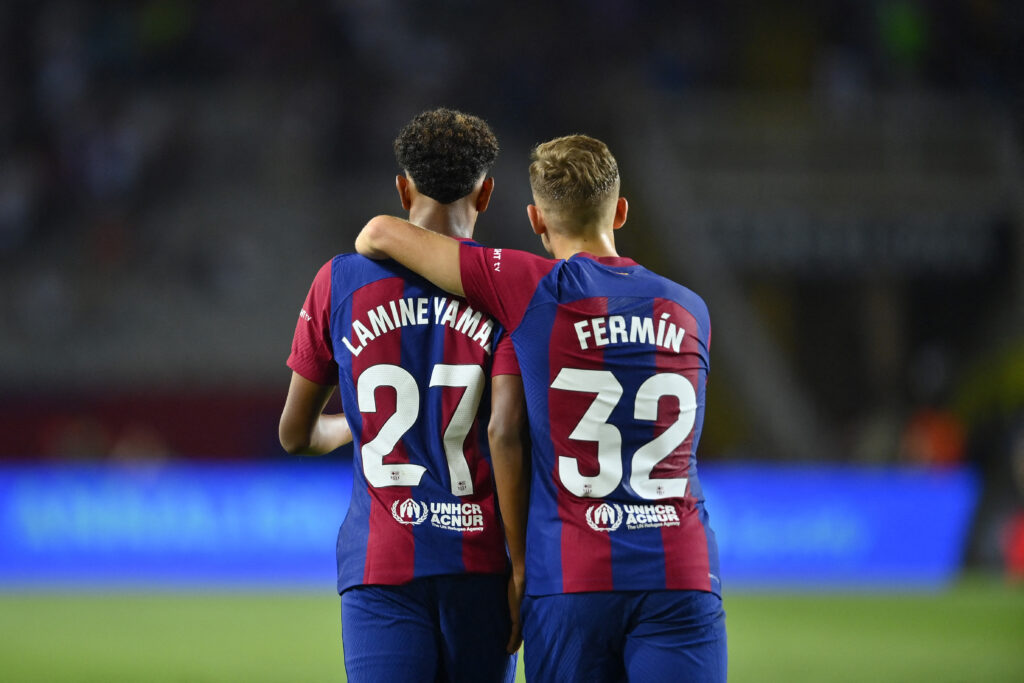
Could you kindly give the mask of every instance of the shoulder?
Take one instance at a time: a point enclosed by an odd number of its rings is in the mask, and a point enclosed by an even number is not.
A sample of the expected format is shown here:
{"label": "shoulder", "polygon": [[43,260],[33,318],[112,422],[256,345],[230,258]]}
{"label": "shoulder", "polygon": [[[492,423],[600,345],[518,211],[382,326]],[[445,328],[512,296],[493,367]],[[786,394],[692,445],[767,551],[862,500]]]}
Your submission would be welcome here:
{"label": "shoulder", "polygon": [[702,297],[690,288],[670,278],[655,272],[644,266],[635,262],[628,268],[607,267],[601,264],[584,264],[589,259],[579,259],[581,267],[602,268],[607,272],[618,271],[618,276],[609,281],[618,283],[623,292],[627,292],[634,296],[648,297],[673,302],[688,311],[703,329],[709,329],[709,317],[708,306]]}
{"label": "shoulder", "polygon": [[463,243],[460,252],[461,283],[467,299],[472,307],[488,312],[510,331],[516,329],[540,284],[559,262],[520,250],[501,248],[475,247]]}
{"label": "shoulder", "polygon": [[700,295],[688,287],[669,278],[647,271],[659,284],[659,286],[664,292],[661,296],[678,304],[692,315],[700,328],[705,334],[710,332],[710,314],[707,304]]}
{"label": "shoulder", "polygon": [[683,285],[670,280],[676,288],[678,300],[697,317],[701,319],[707,320],[709,316],[708,306],[702,297],[694,291]]}
{"label": "shoulder", "polygon": [[663,278],[674,293],[674,297],[695,314],[700,313],[707,315],[708,309],[707,304],[701,296],[691,289],[677,282],[667,278]]}
{"label": "shoulder", "polygon": [[498,247],[486,247],[464,242],[460,251],[460,264],[464,277],[476,278],[480,277],[497,282],[515,282],[520,285],[525,281],[538,280],[553,270],[561,262],[525,251]]}
{"label": "shoulder", "polygon": [[701,309],[706,311],[707,307],[701,296],[688,287],[670,278],[655,272],[642,265],[638,265],[637,269],[639,273],[656,287],[665,291],[669,298],[673,298],[681,302],[688,302],[693,304],[694,308]]}
{"label": "shoulder", "polygon": [[547,274],[561,265],[563,261],[516,249],[507,249],[497,248],[492,250],[492,267],[497,270],[503,267],[533,274]]}
{"label": "shoulder", "polygon": [[406,280],[414,279],[419,281],[420,277],[392,259],[376,260],[365,257],[357,253],[345,253],[334,256],[322,269],[332,281],[335,289],[354,291],[359,288],[380,279],[396,277]]}

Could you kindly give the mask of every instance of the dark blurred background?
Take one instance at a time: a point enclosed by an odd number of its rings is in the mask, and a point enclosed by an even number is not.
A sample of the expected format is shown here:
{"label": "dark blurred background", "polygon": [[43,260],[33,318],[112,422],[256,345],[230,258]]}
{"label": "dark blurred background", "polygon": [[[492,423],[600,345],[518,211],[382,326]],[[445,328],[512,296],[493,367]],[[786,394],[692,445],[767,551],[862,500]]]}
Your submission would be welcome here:
{"label": "dark blurred background", "polygon": [[146,2],[16,1],[0,2],[0,457],[8,461],[283,460],[275,431],[290,372],[284,365],[299,306],[318,267],[336,253],[350,250],[357,230],[375,213],[399,213],[391,142],[401,125],[422,109],[449,105],[487,118],[501,141],[495,200],[477,228],[480,241],[540,251],[526,223],[528,153],[533,143],[580,131],[606,140],[619,161],[631,219],[619,236],[620,252],[688,285],[708,300],[714,325],[709,401],[701,455],[704,461],[825,462],[975,468],[985,485],[969,553],[974,564],[999,565],[1010,555],[1009,528],[1024,539],[1024,118],[1024,11],[1013,1],[631,2],[609,0],[497,3],[368,0],[295,2],[151,0]]}

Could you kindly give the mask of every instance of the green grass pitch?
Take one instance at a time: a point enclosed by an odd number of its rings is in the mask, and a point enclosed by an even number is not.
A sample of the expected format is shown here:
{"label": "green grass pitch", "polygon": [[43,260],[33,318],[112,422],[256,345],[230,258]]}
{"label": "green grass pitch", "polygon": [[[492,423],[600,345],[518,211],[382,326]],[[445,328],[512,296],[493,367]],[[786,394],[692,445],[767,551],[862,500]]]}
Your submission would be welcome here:
{"label": "green grass pitch", "polygon": [[[0,679],[11,682],[241,682],[344,681],[337,600],[329,594],[212,592],[110,593],[6,593],[0,593]],[[1010,587],[1001,581],[973,579],[942,593],[771,594],[767,593],[726,593],[730,654],[730,682],[751,681],[835,681],[1024,682],[1024,586]]]}

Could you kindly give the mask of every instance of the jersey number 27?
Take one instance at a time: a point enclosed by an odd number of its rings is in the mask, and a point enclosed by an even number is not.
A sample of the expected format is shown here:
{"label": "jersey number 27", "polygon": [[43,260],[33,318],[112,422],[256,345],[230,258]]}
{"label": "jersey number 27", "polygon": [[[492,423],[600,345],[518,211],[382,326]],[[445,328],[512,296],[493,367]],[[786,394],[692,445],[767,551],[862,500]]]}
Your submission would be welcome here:
{"label": "jersey number 27", "polygon": [[[426,470],[426,466],[410,463],[383,463],[384,457],[391,453],[405,433],[415,424],[419,415],[420,390],[413,375],[403,368],[392,364],[380,364],[369,367],[361,373],[357,381],[358,408],[362,414],[377,412],[375,390],[381,387],[392,387],[396,393],[395,411],[383,424],[374,438],[363,445],[361,451],[362,468],[367,481],[372,487],[417,486]],[[456,387],[465,389],[448,421],[443,437],[443,441],[453,494],[459,496],[471,495],[474,490],[472,475],[464,451],[464,442],[474,423],[485,385],[485,373],[480,365],[437,364],[432,368],[429,387]]]}

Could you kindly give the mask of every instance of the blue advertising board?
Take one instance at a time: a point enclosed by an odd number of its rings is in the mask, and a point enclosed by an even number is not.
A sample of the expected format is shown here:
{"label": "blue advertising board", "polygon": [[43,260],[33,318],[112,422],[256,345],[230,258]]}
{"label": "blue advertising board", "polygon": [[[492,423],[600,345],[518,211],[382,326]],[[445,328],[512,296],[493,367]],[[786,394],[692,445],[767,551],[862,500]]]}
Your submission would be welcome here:
{"label": "blue advertising board", "polygon": [[[35,466],[0,468],[0,587],[61,585],[310,585],[326,588],[334,585],[336,532],[348,506],[352,479],[350,465],[333,460],[261,465]],[[700,472],[721,554],[723,587],[803,589],[866,587],[939,587],[957,574],[978,492],[976,477],[964,469],[939,470],[813,466],[743,465],[704,466]]]}
{"label": "blue advertising board", "polygon": [[701,476],[711,521],[718,539],[724,585],[790,588],[865,587],[939,587],[956,576],[962,565],[965,545],[978,495],[977,477],[970,470],[881,467],[745,465],[702,467]]}
{"label": "blue advertising board", "polygon": [[327,465],[311,462],[282,465],[189,465],[0,468],[0,583],[33,584],[45,583],[250,584],[312,583],[334,586],[336,531],[347,510],[351,487],[351,468],[346,465]]}

